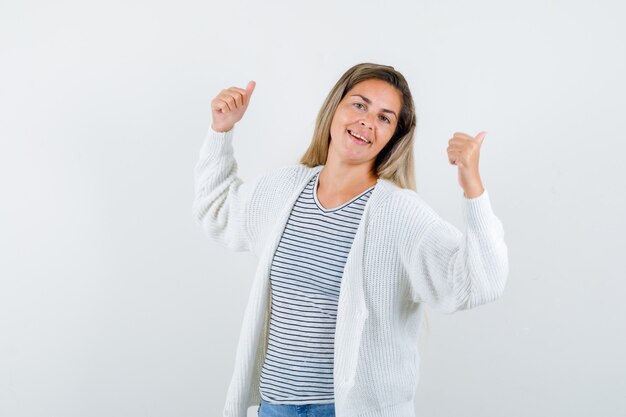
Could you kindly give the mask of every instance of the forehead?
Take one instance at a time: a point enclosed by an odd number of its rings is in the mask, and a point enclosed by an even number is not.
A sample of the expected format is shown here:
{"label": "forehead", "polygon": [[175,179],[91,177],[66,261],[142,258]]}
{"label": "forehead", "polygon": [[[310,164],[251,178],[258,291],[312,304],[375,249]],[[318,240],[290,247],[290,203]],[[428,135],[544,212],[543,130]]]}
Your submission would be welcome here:
{"label": "forehead", "polygon": [[395,110],[399,113],[401,106],[401,93],[396,87],[385,81],[377,79],[368,79],[354,85],[351,90],[349,90],[345,97],[346,99],[355,98],[351,95],[360,95],[370,100],[374,105]]}

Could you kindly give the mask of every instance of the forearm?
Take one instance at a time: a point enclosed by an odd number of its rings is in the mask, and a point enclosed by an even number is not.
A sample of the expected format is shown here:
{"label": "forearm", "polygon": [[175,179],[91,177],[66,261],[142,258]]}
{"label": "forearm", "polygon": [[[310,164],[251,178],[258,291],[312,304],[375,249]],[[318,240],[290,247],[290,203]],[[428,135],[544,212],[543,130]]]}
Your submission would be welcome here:
{"label": "forearm", "polygon": [[478,197],[464,200],[465,229],[464,234],[451,224],[440,218],[431,224],[419,241],[419,247],[411,250],[412,264],[410,269],[415,290],[415,300],[429,304],[435,309],[447,313],[470,308],[493,301],[503,292],[508,272],[508,260],[502,224],[492,212],[486,191]]}
{"label": "forearm", "polygon": [[221,133],[210,130],[202,146],[197,164],[194,169],[195,195],[193,206],[193,213],[196,220],[202,227],[208,237],[233,250],[250,250],[250,245],[246,220],[248,203],[252,194],[253,184],[243,183],[237,175],[237,165],[233,154],[232,141],[232,132]]}

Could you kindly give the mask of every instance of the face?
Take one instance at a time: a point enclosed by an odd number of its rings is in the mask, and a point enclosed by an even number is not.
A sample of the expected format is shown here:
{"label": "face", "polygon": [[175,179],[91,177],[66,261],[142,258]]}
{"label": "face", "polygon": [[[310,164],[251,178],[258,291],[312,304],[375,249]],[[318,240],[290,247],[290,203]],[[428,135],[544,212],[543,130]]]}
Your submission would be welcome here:
{"label": "face", "polygon": [[392,137],[397,125],[402,103],[401,93],[393,86],[385,81],[374,79],[369,79],[356,84],[344,97],[340,102],[332,119],[330,131],[331,139],[329,149],[329,157],[338,158],[352,164],[366,164],[373,168],[375,158]]}

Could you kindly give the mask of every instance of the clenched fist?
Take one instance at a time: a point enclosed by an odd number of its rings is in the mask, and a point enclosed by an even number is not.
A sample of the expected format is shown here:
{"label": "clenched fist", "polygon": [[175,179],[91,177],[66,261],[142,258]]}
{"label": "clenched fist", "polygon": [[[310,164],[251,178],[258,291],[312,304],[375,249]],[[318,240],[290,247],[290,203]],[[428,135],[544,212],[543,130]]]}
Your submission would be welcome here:
{"label": "clenched fist", "polygon": [[447,150],[449,163],[458,166],[458,177],[459,185],[463,188],[465,197],[472,198],[480,196],[484,190],[479,171],[479,156],[482,143],[487,132],[481,132],[475,137],[464,133],[456,132],[450,140]]}
{"label": "clenched fist", "polygon": [[211,102],[212,116],[212,123],[211,127],[214,131],[221,132],[225,132],[231,130],[235,124],[242,118],[248,106],[249,101],[256,84],[254,81],[250,81],[244,89],[236,87],[231,87],[220,92]]}

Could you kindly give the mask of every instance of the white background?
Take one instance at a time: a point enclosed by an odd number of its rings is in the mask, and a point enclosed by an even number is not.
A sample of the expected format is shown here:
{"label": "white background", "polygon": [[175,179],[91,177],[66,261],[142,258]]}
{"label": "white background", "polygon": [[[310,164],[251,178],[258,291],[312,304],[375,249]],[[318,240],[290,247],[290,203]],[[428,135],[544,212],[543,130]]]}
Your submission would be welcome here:
{"label": "white background", "polygon": [[234,140],[240,175],[244,181],[275,167],[296,162],[308,146],[317,112],[331,86],[346,69],[360,61],[392,65],[407,76],[419,115],[415,149],[418,191],[441,216],[462,229],[461,195],[455,167],[447,163],[446,146],[453,133],[488,131],[481,150],[481,174],[496,213],[504,225],[511,270],[505,294],[494,303],[448,316],[430,312],[430,330],[421,336],[422,365],[416,399],[417,417],[626,416],[626,344],[624,295],[626,102],[625,6],[619,1],[363,1],[337,2],[145,1],[0,1],[0,417],[221,416],[241,321],[256,261],[250,253],[231,252],[208,241],[192,218],[193,167],[210,121],[210,101],[222,88],[258,81],[251,103]]}

